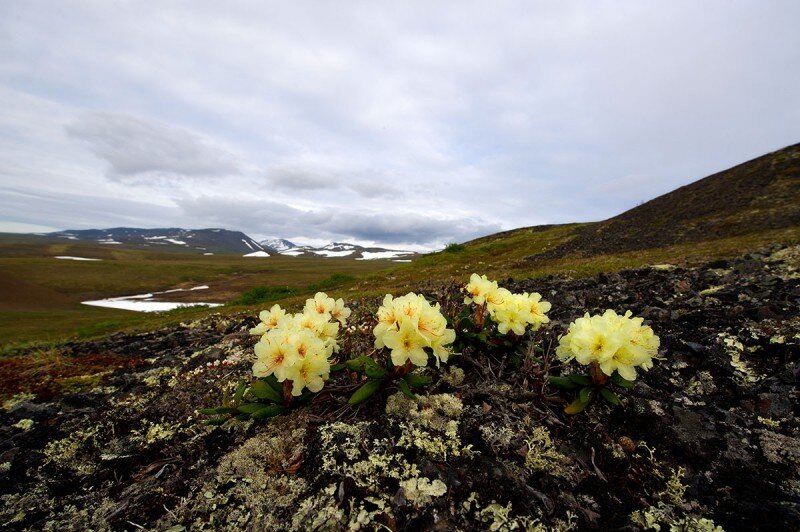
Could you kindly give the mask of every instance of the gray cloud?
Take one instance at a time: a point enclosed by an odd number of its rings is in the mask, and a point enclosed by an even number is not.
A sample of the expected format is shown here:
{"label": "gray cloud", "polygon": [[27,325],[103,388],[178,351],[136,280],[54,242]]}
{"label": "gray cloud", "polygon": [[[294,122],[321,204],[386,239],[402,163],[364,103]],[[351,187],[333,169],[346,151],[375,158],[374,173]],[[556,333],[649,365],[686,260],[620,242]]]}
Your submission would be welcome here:
{"label": "gray cloud", "polygon": [[267,177],[270,185],[280,188],[291,190],[314,190],[330,188],[334,188],[338,186],[338,180],[330,175],[326,175],[318,171],[303,169],[299,167],[284,166],[272,167],[268,172]]}
{"label": "gray cloud", "polygon": [[222,225],[239,228],[256,235],[311,235],[332,240],[370,241],[389,245],[410,244],[433,246],[455,241],[462,241],[499,231],[502,226],[484,220],[464,217],[445,218],[410,212],[389,211],[383,213],[342,209],[301,209],[267,200],[221,197],[201,197],[190,199],[180,199],[176,202],[183,210],[185,215],[201,225],[214,226]]}
{"label": "gray cloud", "polygon": [[96,156],[106,161],[109,165],[108,177],[115,180],[156,174],[189,177],[223,176],[240,173],[238,166],[232,155],[217,147],[202,137],[185,129],[125,114],[105,112],[95,112],[82,114],[77,121],[66,126],[65,130],[70,137],[83,141]]}

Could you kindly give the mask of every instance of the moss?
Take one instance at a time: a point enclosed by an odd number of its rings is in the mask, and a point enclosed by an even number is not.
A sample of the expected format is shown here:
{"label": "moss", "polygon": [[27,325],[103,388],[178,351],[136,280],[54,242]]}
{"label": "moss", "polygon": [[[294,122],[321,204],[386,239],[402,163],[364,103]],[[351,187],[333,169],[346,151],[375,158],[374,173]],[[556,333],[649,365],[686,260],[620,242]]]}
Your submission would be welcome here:
{"label": "moss", "polygon": [[113,373],[113,370],[110,370],[87,375],[82,375],[63,378],[56,380],[56,384],[60,387],[63,392],[68,393],[76,393],[88,390],[92,390],[99,387],[105,377]]}

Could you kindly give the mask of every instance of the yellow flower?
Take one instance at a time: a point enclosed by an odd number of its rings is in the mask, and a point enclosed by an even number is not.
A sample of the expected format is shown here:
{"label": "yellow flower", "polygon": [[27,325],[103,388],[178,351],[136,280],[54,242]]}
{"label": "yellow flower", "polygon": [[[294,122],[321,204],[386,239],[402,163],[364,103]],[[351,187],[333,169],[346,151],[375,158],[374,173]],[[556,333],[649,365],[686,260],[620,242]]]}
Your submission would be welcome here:
{"label": "yellow flower", "polygon": [[256,327],[250,330],[250,335],[263,335],[268,331],[277,327],[280,320],[286,315],[286,311],[281,308],[278,304],[274,304],[269,311],[265,310],[259,314],[259,319],[262,321]]}
{"label": "yellow flower", "polygon": [[331,311],[331,315],[332,319],[337,320],[342,326],[346,325],[347,318],[351,315],[351,309],[344,306],[344,301],[341,297],[335,301],[335,305]]}
{"label": "yellow flower", "polygon": [[288,343],[284,342],[280,334],[271,334],[267,333],[255,346],[255,353],[257,358],[253,367],[253,374],[257,377],[265,377],[274,374],[279,381],[285,380],[288,369],[297,361],[297,355],[291,348]]}
{"label": "yellow flower", "polygon": [[603,315],[585,316],[574,321],[570,326],[567,334],[560,339],[556,352],[559,359],[566,361],[574,359],[583,364],[597,363],[603,373],[610,376],[616,371],[626,380],[634,380],[637,375],[636,368],[648,369],[652,367],[652,360],[657,354],[660,341],[649,326],[642,326],[643,318],[631,318],[631,312],[627,311],[623,316],[609,309]]}
{"label": "yellow flower", "polygon": [[464,302],[466,304],[474,303],[478,305],[483,305],[486,301],[487,296],[497,291],[498,286],[496,281],[489,281],[485,275],[480,276],[476,273],[473,273],[470,278],[470,282],[465,287],[468,296],[465,297]]}
{"label": "yellow flower", "polygon": [[314,313],[325,317],[327,322],[330,317],[332,312],[336,306],[336,301],[329,297],[324,292],[317,292],[313,299],[309,299],[306,301],[306,305],[304,309],[304,313]]}
{"label": "yellow flower", "polygon": [[411,320],[405,320],[398,330],[389,329],[382,338],[387,348],[392,349],[391,354],[392,363],[396,366],[403,366],[409,359],[414,365],[421,366],[427,366],[428,356],[424,349],[428,344],[427,340],[420,334]]}
{"label": "yellow flower", "polygon": [[312,353],[298,360],[287,372],[286,378],[292,381],[292,395],[297,396],[301,395],[304,388],[308,388],[312,392],[318,392],[324,387],[324,381],[329,378],[330,368],[330,363],[325,355],[321,353]]}

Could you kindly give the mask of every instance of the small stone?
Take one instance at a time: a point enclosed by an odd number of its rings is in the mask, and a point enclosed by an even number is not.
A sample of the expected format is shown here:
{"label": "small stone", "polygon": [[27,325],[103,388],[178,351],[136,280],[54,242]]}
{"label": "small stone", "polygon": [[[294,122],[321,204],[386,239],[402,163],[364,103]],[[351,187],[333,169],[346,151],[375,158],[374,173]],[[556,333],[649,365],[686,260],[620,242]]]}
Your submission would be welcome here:
{"label": "small stone", "polygon": [[627,453],[632,453],[636,449],[636,445],[634,441],[629,437],[623,436],[618,439],[619,444],[623,449]]}

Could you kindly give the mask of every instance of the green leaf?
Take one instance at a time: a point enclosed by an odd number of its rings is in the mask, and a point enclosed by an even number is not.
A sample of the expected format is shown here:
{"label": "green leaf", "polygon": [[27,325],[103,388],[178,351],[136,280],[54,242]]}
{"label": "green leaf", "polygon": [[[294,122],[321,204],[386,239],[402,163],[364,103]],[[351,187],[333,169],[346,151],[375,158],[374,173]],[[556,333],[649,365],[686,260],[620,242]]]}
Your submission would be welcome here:
{"label": "green leaf", "polygon": [[617,395],[612,391],[606,388],[602,388],[600,391],[601,396],[607,401],[612,404],[617,405],[622,405],[621,401]]}
{"label": "green leaf", "polygon": [[410,373],[405,376],[405,381],[413,388],[420,388],[428,385],[432,382],[432,378],[430,376],[417,374],[413,373]]}
{"label": "green leaf", "polygon": [[223,424],[231,418],[224,417],[226,418],[212,418],[205,421],[205,425],[216,426],[224,425]]}
{"label": "green leaf", "polygon": [[569,404],[564,410],[565,413],[572,415],[576,414],[584,410],[588,406],[589,402],[581,402],[580,399],[576,399],[576,400]]}
{"label": "green leaf", "polygon": [[259,399],[265,399],[277,403],[282,403],[282,396],[280,394],[264,381],[259,379],[254,381],[249,390]]}
{"label": "green leaf", "polygon": [[250,414],[242,413],[241,413],[235,417],[239,421],[246,421],[250,419]]}
{"label": "green leaf", "polygon": [[200,409],[199,412],[206,415],[215,415],[230,414],[235,413],[238,411],[236,408],[224,407],[217,407],[215,408],[208,408]]}
{"label": "green leaf", "polygon": [[587,386],[583,388],[579,391],[578,398],[580,401],[588,404],[591,400],[594,394],[592,388]]}
{"label": "green leaf", "polygon": [[287,412],[290,410],[286,407],[281,405],[268,405],[250,414],[252,419],[263,419],[270,418]]}
{"label": "green leaf", "polygon": [[263,379],[266,383],[282,397],[283,393],[283,385],[277,381],[277,379],[274,374],[268,376]]}
{"label": "green leaf", "polygon": [[402,379],[397,382],[399,388],[405,396],[411,399],[416,400],[416,396],[412,393],[408,383]]}
{"label": "green leaf", "polygon": [[548,380],[549,385],[559,389],[566,390],[574,390],[578,386],[568,378],[564,377],[549,377]]}
{"label": "green leaf", "polygon": [[567,376],[568,379],[577,384],[582,386],[586,386],[591,384],[590,378],[585,375],[573,374]]}
{"label": "green leaf", "polygon": [[376,393],[381,387],[383,383],[383,379],[372,379],[365,382],[361,387],[357,389],[348,401],[350,405],[357,405],[364,401]]}
{"label": "green leaf", "polygon": [[238,412],[245,414],[252,414],[268,406],[273,406],[271,405],[267,405],[263,403],[247,403],[238,407]]}
{"label": "green leaf", "polygon": [[233,399],[233,403],[238,405],[242,400],[244,394],[247,387],[245,381],[239,381],[236,388]]}
{"label": "green leaf", "polygon": [[331,372],[338,371],[339,371],[346,368],[347,367],[345,363],[339,363],[341,364],[336,364],[331,366],[330,370]]}
{"label": "green leaf", "polygon": [[365,373],[368,377],[378,379],[382,378],[387,374],[386,370],[373,360],[370,358],[365,361],[364,368]]}
{"label": "green leaf", "polygon": [[373,361],[370,357],[363,355],[353,359],[349,360],[345,362],[346,367],[352,371],[359,371],[363,370],[364,366],[368,361]]}
{"label": "green leaf", "polygon": [[626,389],[630,389],[634,387],[634,382],[626,379],[621,376],[615,371],[612,377],[612,381],[619,386]]}

